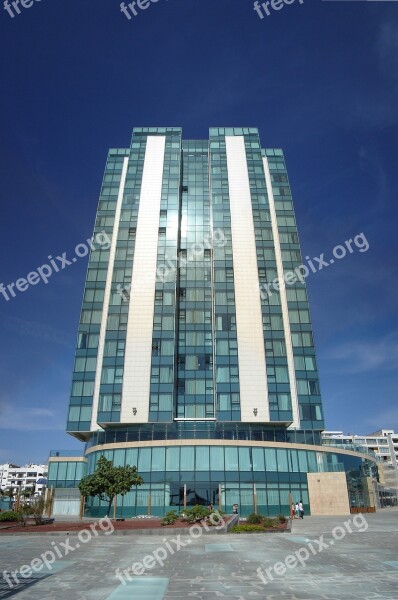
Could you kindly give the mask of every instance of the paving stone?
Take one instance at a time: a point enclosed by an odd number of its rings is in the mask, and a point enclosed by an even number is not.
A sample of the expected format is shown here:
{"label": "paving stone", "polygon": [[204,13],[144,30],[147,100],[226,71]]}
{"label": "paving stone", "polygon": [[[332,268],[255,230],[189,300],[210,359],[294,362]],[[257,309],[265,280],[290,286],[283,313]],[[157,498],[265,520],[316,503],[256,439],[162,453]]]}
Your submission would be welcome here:
{"label": "paving stone", "polygon": [[[342,539],[336,539],[333,533],[336,527],[343,527],[350,517],[308,517],[294,522],[292,534],[229,534],[218,538],[216,543],[203,536],[193,539],[186,535],[169,537],[156,533],[148,537],[140,534],[125,536],[101,535],[81,544],[76,535],[70,535],[67,543],[61,536],[0,534],[0,600],[15,598],[19,600],[112,600],[118,597],[135,598],[134,581],[142,581],[142,590],[151,588],[151,581],[168,581],[168,585],[158,587],[164,600],[210,600],[214,599],[237,600],[350,600],[398,600],[398,509],[387,509],[374,514],[365,515],[366,522],[359,519],[353,523],[369,525],[361,532],[351,523],[352,534],[346,528]],[[49,552],[60,553],[52,565],[26,578],[19,577],[19,583],[10,587],[1,573],[18,572],[20,567]],[[286,559],[307,553],[308,557],[301,565],[284,564]],[[145,559],[147,567],[140,577],[131,570]],[[258,575],[260,567],[265,581]],[[124,577],[128,585],[121,585]]]}

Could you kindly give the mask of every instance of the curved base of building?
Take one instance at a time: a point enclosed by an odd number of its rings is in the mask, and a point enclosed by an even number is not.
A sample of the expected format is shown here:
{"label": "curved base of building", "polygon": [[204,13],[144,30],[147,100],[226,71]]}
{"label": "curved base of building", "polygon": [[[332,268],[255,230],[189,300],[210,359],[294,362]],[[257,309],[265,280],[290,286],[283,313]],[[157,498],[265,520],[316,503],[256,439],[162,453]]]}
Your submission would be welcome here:
{"label": "curved base of building", "polygon": [[[69,490],[70,496],[83,475],[94,473],[99,457],[104,456],[116,466],[135,465],[145,482],[124,496],[118,496],[116,502],[116,517],[125,518],[148,514],[161,517],[169,510],[181,511],[185,506],[211,504],[227,513],[232,513],[234,504],[238,505],[240,515],[246,516],[254,512],[264,515],[290,514],[291,503],[302,500],[306,514],[349,514],[350,510],[377,506],[375,487],[378,476],[376,461],[372,457],[355,452],[306,444],[264,441],[192,439],[157,440],[117,442],[88,446],[84,457],[79,458],[51,456],[49,472],[49,488],[54,488],[56,499]],[[85,516],[102,518],[106,513],[106,504],[91,498],[85,502]]]}

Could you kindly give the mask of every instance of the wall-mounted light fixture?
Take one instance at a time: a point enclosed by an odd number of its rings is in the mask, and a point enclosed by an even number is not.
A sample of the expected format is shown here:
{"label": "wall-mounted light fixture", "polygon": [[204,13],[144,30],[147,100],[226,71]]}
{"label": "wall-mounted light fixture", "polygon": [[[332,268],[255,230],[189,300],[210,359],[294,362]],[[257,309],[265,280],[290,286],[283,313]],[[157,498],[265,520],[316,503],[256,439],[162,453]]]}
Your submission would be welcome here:
{"label": "wall-mounted light fixture", "polygon": [[254,416],[257,416],[258,412],[258,409],[256,408],[254,408],[253,411]]}
{"label": "wall-mounted light fixture", "polygon": [[134,407],[133,410],[133,415],[135,416],[137,413],[137,408]]}

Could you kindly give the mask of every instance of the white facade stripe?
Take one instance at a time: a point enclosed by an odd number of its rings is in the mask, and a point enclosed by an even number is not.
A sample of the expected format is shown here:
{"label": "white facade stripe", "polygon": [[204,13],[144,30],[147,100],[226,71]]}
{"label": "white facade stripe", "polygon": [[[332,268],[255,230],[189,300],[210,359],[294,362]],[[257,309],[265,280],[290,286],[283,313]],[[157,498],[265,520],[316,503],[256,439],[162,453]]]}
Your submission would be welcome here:
{"label": "white facade stripe", "polygon": [[128,157],[124,157],[123,164],[115,212],[115,216],[110,249],[109,258],[102,313],[100,331],[94,389],[91,425],[90,431],[95,431],[98,429],[97,418],[99,399],[99,394],[101,378],[107,321],[112,281],[115,256],[119,227],[121,209],[128,165]]}
{"label": "white facade stripe", "polygon": [[[234,280],[235,286],[236,321],[239,364],[241,422],[266,422],[270,420],[263,330],[255,236],[247,161],[243,136],[226,136],[226,146],[231,222]],[[253,413],[257,408],[257,416]]]}
{"label": "white facade stripe", "polygon": [[166,140],[165,136],[148,136],[145,155],[138,216],[130,298],[127,329],[120,423],[139,423],[148,422],[149,416],[150,381],[154,309],[160,212],[165,145]]}
{"label": "white facade stripe", "polygon": [[270,172],[267,158],[263,156],[263,163],[265,174],[268,197],[274,242],[281,303],[287,358],[290,385],[292,406],[293,421],[290,428],[300,428],[300,423],[298,399],[295,372],[293,349],[287,299],[283,265],[278,226]]}

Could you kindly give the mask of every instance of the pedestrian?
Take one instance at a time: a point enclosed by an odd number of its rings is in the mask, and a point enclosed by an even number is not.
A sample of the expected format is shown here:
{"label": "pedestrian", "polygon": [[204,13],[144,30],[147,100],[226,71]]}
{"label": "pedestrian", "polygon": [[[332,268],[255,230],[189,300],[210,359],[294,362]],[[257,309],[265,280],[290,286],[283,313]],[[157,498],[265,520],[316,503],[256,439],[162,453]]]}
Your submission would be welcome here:
{"label": "pedestrian", "polygon": [[300,518],[303,519],[304,517],[304,507],[302,501],[303,500],[300,500],[299,505]]}
{"label": "pedestrian", "polygon": [[291,506],[291,518],[294,519],[295,517],[295,503],[293,502]]}
{"label": "pedestrian", "polygon": [[299,504],[300,503],[296,502],[295,507],[295,516],[296,518],[300,518],[300,511]]}

